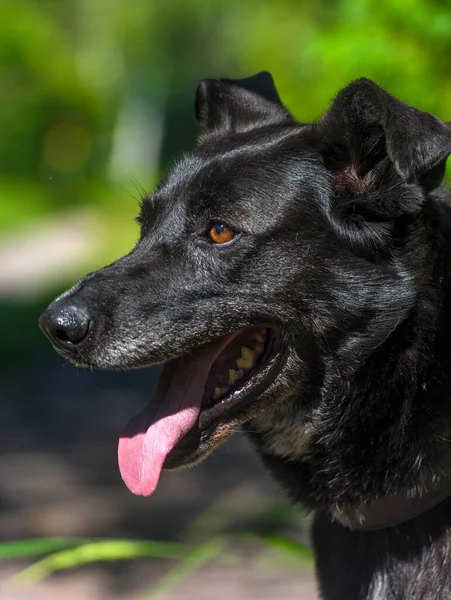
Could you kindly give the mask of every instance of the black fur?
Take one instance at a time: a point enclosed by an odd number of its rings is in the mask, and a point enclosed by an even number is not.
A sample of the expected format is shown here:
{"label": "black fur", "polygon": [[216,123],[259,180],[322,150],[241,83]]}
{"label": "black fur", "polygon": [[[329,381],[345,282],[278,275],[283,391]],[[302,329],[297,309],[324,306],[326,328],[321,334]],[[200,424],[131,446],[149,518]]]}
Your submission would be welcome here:
{"label": "black fur", "polygon": [[[314,538],[321,592],[326,600],[433,600],[451,598],[451,500],[398,527],[375,532],[353,532],[332,521],[331,507],[355,506],[394,493],[420,493],[429,477],[447,471],[451,447],[451,332],[450,283],[451,211],[438,189],[451,148],[451,126],[430,115],[405,105],[366,79],[356,81],[340,92],[328,112],[317,124],[298,124],[281,103],[269,73],[244,80],[206,80],[199,85],[195,112],[204,129],[195,153],[180,162],[141,207],[141,238],[130,254],[84,279],[48,309],[60,313],[70,304],[88,308],[94,324],[83,347],[59,350],[72,361],[100,368],[125,369],[161,362],[191,351],[229,332],[260,323],[281,330],[286,361],[272,384],[232,420],[245,428],[269,469],[294,500],[315,513]],[[210,224],[225,221],[240,235],[224,247],[210,244],[206,235]],[[194,461],[224,439],[214,430],[189,456]]]}

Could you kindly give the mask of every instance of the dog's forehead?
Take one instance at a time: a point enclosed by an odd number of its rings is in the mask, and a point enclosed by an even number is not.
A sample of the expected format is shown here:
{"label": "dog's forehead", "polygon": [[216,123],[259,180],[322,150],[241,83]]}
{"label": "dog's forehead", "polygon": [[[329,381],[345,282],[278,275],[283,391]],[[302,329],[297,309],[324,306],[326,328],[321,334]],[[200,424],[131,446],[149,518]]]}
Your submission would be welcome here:
{"label": "dog's forehead", "polygon": [[203,211],[210,208],[217,209],[231,204],[248,206],[253,202],[258,209],[264,209],[276,201],[280,204],[288,203],[296,197],[311,196],[317,188],[327,183],[327,175],[319,154],[311,145],[304,143],[299,126],[296,130],[284,131],[262,137],[243,135],[232,136],[207,145],[191,155],[185,157],[175,166],[162,186],[160,191],[165,198],[172,197],[172,203],[182,203],[188,210]]}

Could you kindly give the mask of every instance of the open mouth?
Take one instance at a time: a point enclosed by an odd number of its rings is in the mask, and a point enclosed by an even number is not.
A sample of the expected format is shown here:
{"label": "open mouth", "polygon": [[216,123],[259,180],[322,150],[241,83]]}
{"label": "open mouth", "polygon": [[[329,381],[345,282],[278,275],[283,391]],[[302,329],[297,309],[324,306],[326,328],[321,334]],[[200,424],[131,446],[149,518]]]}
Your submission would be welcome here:
{"label": "open mouth", "polygon": [[246,411],[256,397],[270,385],[280,371],[283,355],[280,346],[280,338],[276,330],[263,327],[256,327],[243,330],[217,340],[191,353],[170,361],[165,364],[152,399],[146,409],[129,422],[120,439],[118,451],[120,471],[126,485],[133,493],[148,496],[155,490],[163,467],[172,468],[191,463],[201,457],[200,445],[210,437],[219,424],[224,427],[238,415]]}

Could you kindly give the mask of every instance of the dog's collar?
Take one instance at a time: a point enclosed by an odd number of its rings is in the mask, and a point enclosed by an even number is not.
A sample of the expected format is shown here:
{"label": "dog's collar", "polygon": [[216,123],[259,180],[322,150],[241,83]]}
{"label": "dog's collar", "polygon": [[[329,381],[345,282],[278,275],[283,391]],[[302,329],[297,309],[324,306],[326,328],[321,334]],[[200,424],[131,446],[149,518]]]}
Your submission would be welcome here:
{"label": "dog's collar", "polygon": [[367,531],[385,529],[399,525],[416,517],[433,508],[451,496],[451,475],[435,480],[425,487],[423,493],[417,495],[397,494],[385,496],[372,503],[366,503],[356,507],[335,508],[331,510],[333,518],[342,525],[352,530],[361,531]]}

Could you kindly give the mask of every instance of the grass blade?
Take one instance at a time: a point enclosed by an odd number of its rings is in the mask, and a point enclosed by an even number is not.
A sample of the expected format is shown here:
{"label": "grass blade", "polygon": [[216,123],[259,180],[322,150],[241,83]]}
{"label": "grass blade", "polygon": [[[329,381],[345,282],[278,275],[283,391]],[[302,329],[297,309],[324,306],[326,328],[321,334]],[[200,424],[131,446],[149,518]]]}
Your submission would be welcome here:
{"label": "grass blade", "polygon": [[147,592],[141,598],[141,600],[147,600],[155,598],[171,589],[183,579],[207,563],[212,561],[221,555],[225,550],[227,545],[224,538],[214,538],[214,539],[192,550],[172,569],[164,576]]}
{"label": "grass blade", "polygon": [[253,540],[263,545],[272,550],[289,555],[290,557],[308,564],[313,564],[314,560],[314,556],[312,550],[306,546],[297,542],[290,538],[285,536],[272,534],[260,533],[256,533],[254,534],[246,535],[244,539]]}
{"label": "grass blade", "polygon": [[24,569],[10,578],[6,584],[15,587],[28,587],[45,578],[57,571],[75,568],[85,564],[101,561],[112,561],[145,557],[162,558],[185,558],[193,548],[184,544],[167,542],[123,540],[109,540],[107,541],[96,541],[83,544],[76,547],[63,550],[52,554]]}
{"label": "grass blade", "polygon": [[35,556],[44,555],[79,544],[83,540],[67,538],[43,538],[39,539],[36,538],[32,539],[20,540],[0,543],[0,560],[14,559],[19,558],[25,558]]}

